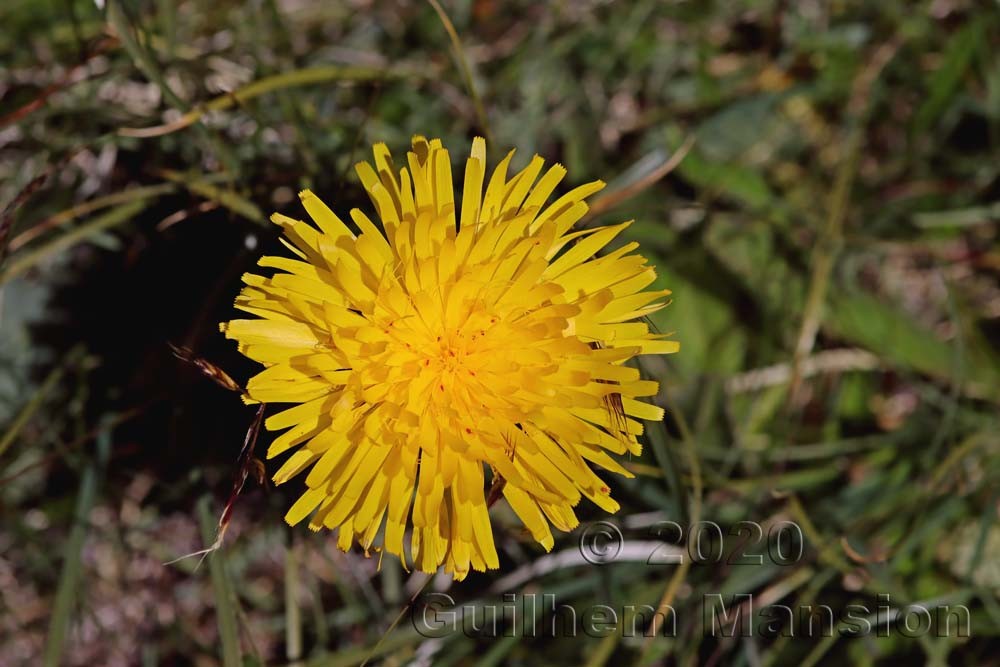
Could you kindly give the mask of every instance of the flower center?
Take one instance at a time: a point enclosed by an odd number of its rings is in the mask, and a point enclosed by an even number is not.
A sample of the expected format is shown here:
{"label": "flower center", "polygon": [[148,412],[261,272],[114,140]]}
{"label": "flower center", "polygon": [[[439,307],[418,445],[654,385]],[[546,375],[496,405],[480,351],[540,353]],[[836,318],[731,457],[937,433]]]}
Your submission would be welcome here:
{"label": "flower center", "polygon": [[[443,407],[474,409],[475,399],[484,399],[490,390],[482,384],[483,374],[487,372],[490,359],[506,353],[499,345],[498,318],[493,318],[484,322],[482,318],[471,317],[464,326],[445,331],[432,340],[428,340],[425,348],[416,350],[422,355],[420,374],[431,379],[431,399],[436,406]],[[456,392],[460,398],[456,404]]]}

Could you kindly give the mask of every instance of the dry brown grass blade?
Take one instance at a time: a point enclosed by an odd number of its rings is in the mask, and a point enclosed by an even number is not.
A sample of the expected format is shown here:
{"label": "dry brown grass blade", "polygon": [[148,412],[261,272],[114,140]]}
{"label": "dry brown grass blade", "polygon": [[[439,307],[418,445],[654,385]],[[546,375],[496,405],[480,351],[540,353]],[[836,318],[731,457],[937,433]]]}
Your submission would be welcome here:
{"label": "dry brown grass blade", "polygon": [[44,88],[34,99],[18,108],[0,117],[0,129],[20,121],[43,107],[53,95],[65,89],[74,83],[74,77],[89,61],[95,57],[106,53],[119,45],[118,40],[112,37],[105,37],[98,42],[83,58],[81,62],[70,68],[56,81]]}
{"label": "dry brown grass blade", "polygon": [[253,421],[246,434],[243,446],[239,455],[231,489],[227,501],[218,521],[215,540],[211,545],[204,549],[178,557],[163,564],[169,565],[194,556],[200,556],[197,569],[208,555],[222,547],[225,534],[230,524],[236,501],[242,491],[246,480],[250,473],[257,469],[256,460],[253,454],[263,420],[266,404],[260,404]]}
{"label": "dry brown grass blade", "polygon": [[672,172],[683,160],[695,144],[695,139],[693,135],[688,137],[680,147],[661,165],[640,179],[617,190],[605,194],[595,199],[590,206],[588,217],[598,216],[624,201],[636,196]]}
{"label": "dry brown grass blade", "polygon": [[219,534],[217,540],[221,542],[222,536],[229,524],[236,500],[242,490],[249,473],[257,468],[253,454],[262,424],[267,404],[260,404],[245,438],[244,443],[238,458],[236,472],[233,479],[232,488],[225,507],[219,521]]}
{"label": "dry brown grass blade", "polygon": [[161,195],[176,190],[177,186],[172,183],[166,183],[157,185],[135,187],[86,201],[51,216],[35,224],[10,240],[9,250],[13,252],[52,230],[95,211],[112,206]]}
{"label": "dry brown grass blade", "polygon": [[216,365],[209,362],[203,358],[196,356],[190,348],[175,345],[168,342],[168,344],[175,357],[193,365],[206,377],[210,379],[218,385],[228,390],[236,392],[241,394],[245,393],[243,388],[224,371]]}
{"label": "dry brown grass blade", "polygon": [[[244,442],[237,459],[230,492],[218,522],[214,543],[205,549],[179,557],[164,564],[171,564],[195,556],[201,556],[199,566],[206,556],[221,547],[233,513],[237,499],[241,493],[248,477],[252,475],[259,483],[263,483],[263,464],[253,456],[256,444],[263,422],[266,404],[260,403],[245,437]],[[245,396],[246,390],[216,365],[196,355],[188,348],[167,343],[177,358],[193,365],[206,377],[221,387]]]}
{"label": "dry brown grass blade", "polygon": [[32,179],[15,197],[4,209],[0,216],[0,266],[6,256],[9,245],[8,239],[14,220],[14,215],[19,208],[24,205],[31,196],[44,185],[52,171],[51,169]]}
{"label": "dry brown grass blade", "polygon": [[841,536],[840,541],[841,547],[849,558],[856,563],[863,564],[880,563],[885,562],[888,558],[889,554],[883,551],[877,551],[870,556],[866,556],[862,554],[853,547],[845,536]]}
{"label": "dry brown grass blade", "polygon": [[489,489],[487,497],[487,509],[491,508],[500,498],[506,485],[506,479],[498,474],[494,479]]}
{"label": "dry brown grass blade", "polygon": [[48,166],[44,172],[31,180],[0,213],[0,266],[1,268],[6,257],[9,245],[8,241],[16,213],[47,181],[52,174],[70,161],[81,149],[72,151],[56,162]]}

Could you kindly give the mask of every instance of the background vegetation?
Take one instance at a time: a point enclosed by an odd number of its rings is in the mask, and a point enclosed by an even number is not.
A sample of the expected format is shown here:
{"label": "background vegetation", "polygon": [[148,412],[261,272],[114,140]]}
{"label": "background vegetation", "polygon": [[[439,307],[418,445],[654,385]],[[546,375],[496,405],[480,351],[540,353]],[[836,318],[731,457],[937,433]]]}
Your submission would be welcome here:
{"label": "background vegetation", "polygon": [[[417,1],[199,0],[5,0],[0,9],[0,241],[0,545],[0,664],[354,665],[370,656],[389,665],[714,664],[995,664],[1000,621],[999,457],[1000,341],[1000,6],[989,0],[518,2],[479,0],[442,3],[462,44],[459,52],[434,7]],[[329,535],[287,530],[280,517],[297,490],[247,484],[223,548],[196,572],[194,559],[162,564],[210,543],[252,412],[170,353],[167,341],[190,348],[244,381],[252,368],[215,329],[229,316],[240,278],[262,252],[279,248],[266,217],[273,209],[298,215],[295,191],[309,186],[343,210],[366,203],[351,166],[378,140],[401,152],[413,133],[442,137],[457,160],[475,133],[489,134],[493,159],[515,146],[522,165],[534,152],[566,164],[573,184],[600,177],[611,183],[589,224],[636,218],[629,235],[641,241],[675,300],[655,321],[682,341],[682,352],[645,368],[662,382],[667,422],[649,431],[644,455],[629,462],[636,480],[609,480],[624,509],[615,518],[631,548],[612,564],[589,566],[578,555],[579,532],[558,537],[553,562],[526,536],[502,501],[493,512],[501,553],[501,571],[427,584],[465,604],[497,603],[504,592],[552,593],[577,608],[670,603],[678,613],[676,637],[475,638],[460,632],[428,641],[415,632],[403,611],[425,581],[392,561],[337,552]],[[867,606],[876,629],[894,627],[880,604],[967,605],[973,637],[902,636],[706,638],[700,601],[711,594],[754,593],[759,604]],[[727,533],[742,521],[801,526],[803,556],[790,565],[754,564],[723,563],[647,564],[662,520],[717,522]],[[606,519],[596,508],[580,507],[583,522]]]}

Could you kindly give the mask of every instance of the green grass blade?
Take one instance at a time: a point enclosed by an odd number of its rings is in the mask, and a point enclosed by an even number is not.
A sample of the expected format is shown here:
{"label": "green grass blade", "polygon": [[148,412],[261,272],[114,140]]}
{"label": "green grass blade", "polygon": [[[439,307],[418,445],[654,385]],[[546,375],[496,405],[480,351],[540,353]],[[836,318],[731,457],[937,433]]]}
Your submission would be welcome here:
{"label": "green grass blade", "polygon": [[974,20],[952,36],[945,48],[941,65],[928,79],[929,94],[917,112],[914,121],[913,130],[916,135],[922,134],[928,130],[954,100],[956,92],[978,49],[983,45],[984,32],[984,21]]}
{"label": "green grass blade", "polygon": [[58,667],[61,663],[75,605],[79,591],[82,573],[82,551],[89,529],[89,514],[97,499],[100,476],[110,457],[111,445],[111,427],[105,423],[97,439],[96,456],[88,460],[82,475],[73,517],[74,523],[64,548],[63,567],[52,608],[42,664],[46,667]]}
{"label": "green grass blade", "polygon": [[[234,594],[226,572],[226,553],[221,547],[208,555],[210,571],[216,606],[216,615],[222,654],[222,663],[224,667],[240,667],[242,663],[242,653],[240,645]],[[205,496],[199,500],[197,510],[203,539],[206,544],[211,544],[215,540],[217,527],[217,517],[212,514],[209,497]]]}
{"label": "green grass blade", "polygon": [[163,169],[162,176],[166,179],[184,186],[191,192],[217,203],[221,206],[247,219],[264,226],[270,227],[265,216],[254,203],[232,190],[221,188],[210,183],[207,179],[188,174]]}
{"label": "green grass blade", "polygon": [[286,658],[293,664],[298,664],[302,656],[303,648],[302,613],[298,603],[299,591],[299,571],[302,566],[300,557],[301,547],[295,538],[294,534],[290,534],[285,554],[284,571],[285,630]]}
{"label": "green grass blade", "polygon": [[31,419],[43,404],[48,395],[59,383],[63,377],[68,366],[75,362],[83,351],[81,347],[77,347],[68,354],[65,361],[52,370],[38,389],[35,394],[24,406],[14,419],[0,440],[0,457],[16,440],[21,430]]}
{"label": "green grass blade", "polygon": [[45,260],[101,232],[131,220],[146,206],[147,200],[139,200],[115,208],[54,239],[39,247],[18,255],[10,260],[6,268],[0,275],[0,285],[4,284]]}

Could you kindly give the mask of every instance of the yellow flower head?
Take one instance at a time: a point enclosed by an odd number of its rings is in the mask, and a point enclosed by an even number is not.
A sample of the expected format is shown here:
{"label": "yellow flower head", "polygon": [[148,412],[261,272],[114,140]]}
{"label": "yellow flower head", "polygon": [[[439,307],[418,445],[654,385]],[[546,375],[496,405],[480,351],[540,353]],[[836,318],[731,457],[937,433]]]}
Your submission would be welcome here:
{"label": "yellow flower head", "polygon": [[543,160],[536,155],[525,169],[508,178],[512,150],[486,181],[485,141],[477,137],[467,161],[458,221],[449,154],[439,141],[415,137],[404,168],[397,170],[384,143],[374,146],[374,164],[360,163],[356,170],[377,211],[376,222],[356,208],[350,212],[358,235],[309,190],[299,196],[316,226],[275,213],[294,258],[264,256],[258,264],[278,270],[270,277],[248,274],[235,306],[260,318],[224,322],[221,330],[238,342],[242,353],[266,366],[246,387],[255,402],[295,404],[265,421],[269,430],[288,429],[269,446],[268,459],[298,447],[273,477],[278,485],[307,469],[306,490],[285,516],[291,525],[311,514],[310,528],[339,529],[338,545],[346,551],[355,540],[369,550],[384,524],[383,548],[404,560],[404,535],[411,522],[410,557],[418,569],[433,573],[441,564],[458,578],[499,565],[490,523],[485,468],[490,469],[494,494],[500,491],[533,536],[548,550],[554,545],[549,523],[566,532],[579,523],[572,509],[584,496],[610,513],[619,508],[590,464],[630,476],[608,453],[639,452],[640,419],[660,420],[663,410],[636,398],[656,394],[657,385],[623,363],[636,355],[674,353],[678,343],[653,334],[640,318],[662,307],[668,291],[643,291],[656,276],[632,242],[597,256],[628,224],[570,231],[589,209],[583,200],[603,187],[599,181],[583,185],[545,205],[567,171],[558,163],[542,174]]}

